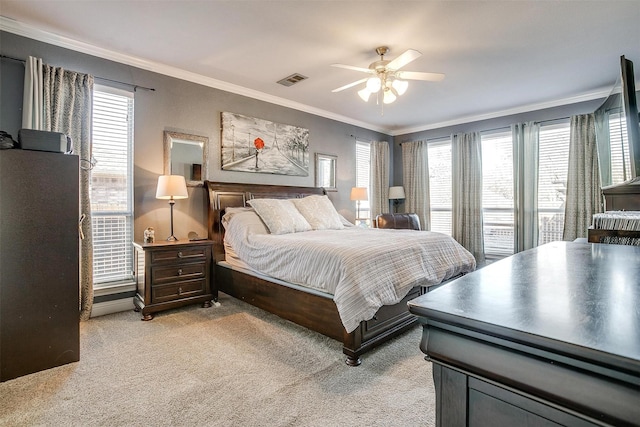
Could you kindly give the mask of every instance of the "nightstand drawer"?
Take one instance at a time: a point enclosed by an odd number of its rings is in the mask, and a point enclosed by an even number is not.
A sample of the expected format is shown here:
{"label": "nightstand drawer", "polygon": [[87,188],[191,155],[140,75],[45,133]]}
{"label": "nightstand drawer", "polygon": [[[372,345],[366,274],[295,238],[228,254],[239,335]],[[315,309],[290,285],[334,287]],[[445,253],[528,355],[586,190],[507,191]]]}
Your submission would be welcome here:
{"label": "nightstand drawer", "polygon": [[204,294],[206,289],[206,279],[203,279],[184,281],[157,286],[153,286],[151,289],[151,303],[157,303],[171,301],[182,298],[187,298],[199,295]]}
{"label": "nightstand drawer", "polygon": [[181,280],[179,281],[206,277],[206,272],[207,264],[203,262],[201,263],[180,264],[160,267],[153,267],[151,272],[152,276],[151,287],[164,283]]}
{"label": "nightstand drawer", "polygon": [[182,262],[189,262],[201,260],[206,260],[206,256],[208,248],[205,246],[196,246],[194,247],[173,248],[164,250],[158,250],[151,253],[151,262],[153,265],[158,264]]}

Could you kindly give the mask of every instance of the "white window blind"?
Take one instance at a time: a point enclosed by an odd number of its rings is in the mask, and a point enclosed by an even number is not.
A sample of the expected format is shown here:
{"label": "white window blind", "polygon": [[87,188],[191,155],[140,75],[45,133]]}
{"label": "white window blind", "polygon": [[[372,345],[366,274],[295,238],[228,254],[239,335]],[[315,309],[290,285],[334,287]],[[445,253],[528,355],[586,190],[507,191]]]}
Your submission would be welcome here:
{"label": "white window blind", "polygon": [[[369,192],[370,184],[370,145],[368,142],[356,141],[356,187],[363,187],[367,188],[367,192]],[[370,205],[368,200],[360,202],[360,211],[359,218],[370,218]]]}
{"label": "white window blind", "polygon": [[626,117],[620,113],[612,113],[609,117],[609,121],[611,156],[611,174],[613,183],[621,183],[631,178],[631,157],[629,152],[629,148],[627,136],[627,132],[622,132],[623,129],[626,129]]}
{"label": "white window blind", "polygon": [[133,276],[133,254],[131,245],[133,233],[133,181],[132,177],[133,159],[133,112],[134,102],[132,93],[100,86],[94,88],[93,113],[92,154],[96,161],[91,176],[91,197],[94,261],[94,289],[115,283],[132,280]]}
{"label": "white window blind", "polygon": [[569,148],[570,128],[569,122],[564,122],[540,126],[539,137],[538,195],[538,222],[539,226],[538,243],[540,245],[554,241],[562,240],[565,206]]}
{"label": "white window blind", "polygon": [[482,154],[483,192],[482,203],[483,207],[484,235],[485,255],[490,256],[502,256],[514,254],[514,205],[513,158],[512,135],[510,130],[482,134]]}
{"label": "white window blind", "polygon": [[449,235],[452,235],[452,168],[451,141],[448,137],[447,139],[433,141],[428,143],[429,173],[430,207],[431,231],[434,231]]}

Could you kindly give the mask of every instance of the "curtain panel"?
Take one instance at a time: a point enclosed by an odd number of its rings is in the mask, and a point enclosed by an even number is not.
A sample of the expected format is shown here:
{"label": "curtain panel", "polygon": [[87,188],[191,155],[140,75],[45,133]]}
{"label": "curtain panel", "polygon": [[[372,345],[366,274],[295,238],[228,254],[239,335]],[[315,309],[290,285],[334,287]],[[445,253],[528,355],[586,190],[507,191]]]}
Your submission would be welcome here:
{"label": "curtain panel", "polygon": [[481,137],[479,132],[452,135],[452,237],[473,254],[478,264],[485,262],[483,230],[482,193],[482,162]]}
{"label": "curtain panel", "polygon": [[389,186],[389,146],[387,141],[375,141],[370,144],[371,167],[370,172],[370,198],[371,222],[375,220],[378,214],[389,212],[388,190]]}
{"label": "curtain panel", "polygon": [[80,316],[81,320],[87,320],[90,316],[93,302],[93,246],[90,199],[90,187],[91,173],[90,168],[84,167],[91,158],[91,134],[93,91],[94,80],[93,76],[70,71],[47,65],[43,65],[44,130],[64,133],[71,138],[74,152],[80,159],[80,209],[84,219],[81,223],[81,231],[84,237],[80,244],[80,293],[81,309]]}
{"label": "curtain panel", "polygon": [[43,66],[42,59],[29,56],[25,63],[25,72],[23,96],[22,123],[22,128],[29,129],[40,130],[44,130],[44,122],[43,85]]}
{"label": "curtain panel", "polygon": [[428,146],[426,141],[415,141],[413,142],[402,142],[402,149],[403,179],[403,185],[405,192],[405,212],[416,213],[420,221],[422,230],[430,230],[430,196],[429,177]]}
{"label": "curtain panel", "polygon": [[594,114],[590,114],[571,116],[570,134],[569,159],[563,240],[570,241],[583,237],[587,237],[589,227],[592,223],[593,214],[603,212],[603,202],[601,194]]}
{"label": "curtain panel", "polygon": [[514,249],[515,253],[538,246],[538,181],[539,149],[539,124],[532,122],[518,123],[511,126],[513,147],[514,199]]}

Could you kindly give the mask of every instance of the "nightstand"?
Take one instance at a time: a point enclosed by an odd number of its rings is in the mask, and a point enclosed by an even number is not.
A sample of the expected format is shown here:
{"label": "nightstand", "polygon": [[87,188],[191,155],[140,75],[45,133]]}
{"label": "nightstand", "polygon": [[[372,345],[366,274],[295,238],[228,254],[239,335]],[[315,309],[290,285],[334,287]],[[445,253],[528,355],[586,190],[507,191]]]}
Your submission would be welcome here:
{"label": "nightstand", "polygon": [[212,241],[208,240],[193,241],[186,240],[182,241],[165,241],[153,243],[133,243],[135,255],[137,293],[134,299],[135,310],[141,312],[144,320],[153,320],[153,313],[189,304],[202,303],[202,307],[210,307],[213,298],[212,289]]}

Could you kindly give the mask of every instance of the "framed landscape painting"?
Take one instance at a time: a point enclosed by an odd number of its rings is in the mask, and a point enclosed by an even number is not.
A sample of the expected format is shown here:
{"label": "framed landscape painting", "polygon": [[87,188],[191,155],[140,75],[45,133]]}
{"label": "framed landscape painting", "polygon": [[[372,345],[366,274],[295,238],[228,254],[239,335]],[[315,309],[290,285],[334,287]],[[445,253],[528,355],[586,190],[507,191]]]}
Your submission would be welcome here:
{"label": "framed landscape painting", "polygon": [[265,120],[228,112],[222,112],[221,158],[222,162],[222,170],[301,176],[309,176],[309,129],[283,124],[276,123]]}

